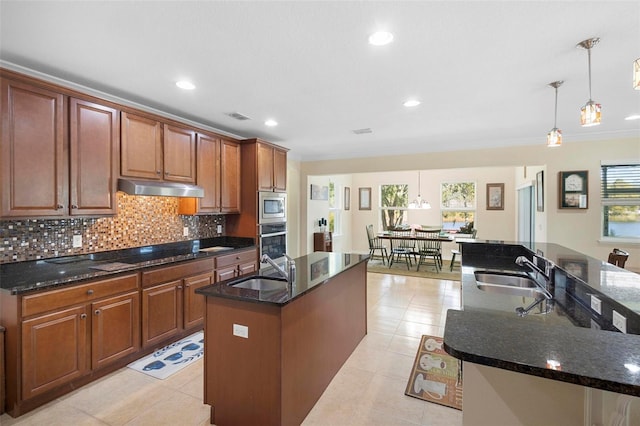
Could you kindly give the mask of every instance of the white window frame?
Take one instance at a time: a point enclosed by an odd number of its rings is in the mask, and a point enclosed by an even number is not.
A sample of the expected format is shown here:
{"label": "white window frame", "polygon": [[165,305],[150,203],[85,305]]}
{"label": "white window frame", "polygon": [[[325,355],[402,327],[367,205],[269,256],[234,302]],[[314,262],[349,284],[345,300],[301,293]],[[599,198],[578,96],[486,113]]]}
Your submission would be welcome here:
{"label": "white window frame", "polygon": [[329,186],[333,185],[334,189],[334,199],[335,203],[333,207],[329,201],[329,215],[333,214],[334,218],[334,229],[332,232],[333,235],[342,235],[342,218],[343,204],[341,195],[344,189],[342,186],[338,185],[334,182],[330,181]]}
{"label": "white window frame", "polygon": [[604,236],[605,216],[605,207],[610,206],[637,206],[640,212],[640,198],[628,197],[630,198],[606,198],[604,193],[602,177],[602,168],[608,166],[638,166],[640,169],[640,161],[602,161],[600,169],[600,184],[601,196],[600,219],[600,242],[609,243],[625,243],[629,244],[640,245],[640,234],[638,237],[622,236],[624,237]]}
{"label": "white window frame", "polygon": [[[403,218],[406,214],[408,221],[408,213],[406,213],[409,209],[408,204],[409,206],[409,195],[408,197],[409,189],[409,183],[385,183],[379,185],[378,192],[379,206],[378,204],[379,212],[378,213],[379,229],[384,231],[384,224],[382,220],[382,211],[387,210],[396,210],[403,211]],[[393,206],[382,206],[382,186],[399,186],[401,185],[406,185],[407,189],[407,206],[403,207]]]}
{"label": "white window frame", "polygon": [[[478,186],[477,181],[467,180],[460,180],[456,181],[444,181],[440,183],[440,216],[441,226],[443,230],[447,230],[450,228],[445,228],[444,221],[444,212],[455,212],[464,211],[473,213],[474,228],[477,228],[477,213],[478,191]],[[468,207],[449,207],[444,205],[443,192],[443,186],[447,184],[455,184],[457,183],[472,183],[474,186],[474,195],[473,205]]]}

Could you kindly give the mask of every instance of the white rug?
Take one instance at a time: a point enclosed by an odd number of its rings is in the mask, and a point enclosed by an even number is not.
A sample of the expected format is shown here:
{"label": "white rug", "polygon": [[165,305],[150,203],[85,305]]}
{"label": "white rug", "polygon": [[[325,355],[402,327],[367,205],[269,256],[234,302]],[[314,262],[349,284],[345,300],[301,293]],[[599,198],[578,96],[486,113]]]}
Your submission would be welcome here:
{"label": "white rug", "polygon": [[147,356],[128,365],[128,367],[143,373],[159,379],[164,379],[194,362],[203,356],[204,352],[204,333],[201,331],[178,341],[166,346]]}

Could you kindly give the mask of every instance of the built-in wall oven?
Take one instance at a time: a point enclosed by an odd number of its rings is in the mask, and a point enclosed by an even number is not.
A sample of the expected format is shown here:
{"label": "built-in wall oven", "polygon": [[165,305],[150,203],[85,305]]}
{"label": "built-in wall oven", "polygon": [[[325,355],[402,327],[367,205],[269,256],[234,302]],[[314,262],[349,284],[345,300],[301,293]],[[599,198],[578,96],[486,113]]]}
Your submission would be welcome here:
{"label": "built-in wall oven", "polygon": [[[286,222],[279,222],[281,223],[259,224],[260,230],[259,240],[260,248],[260,258],[265,254],[277,262],[284,260],[284,253],[286,253],[287,247],[287,235]],[[268,267],[270,265],[261,263],[261,268]]]}

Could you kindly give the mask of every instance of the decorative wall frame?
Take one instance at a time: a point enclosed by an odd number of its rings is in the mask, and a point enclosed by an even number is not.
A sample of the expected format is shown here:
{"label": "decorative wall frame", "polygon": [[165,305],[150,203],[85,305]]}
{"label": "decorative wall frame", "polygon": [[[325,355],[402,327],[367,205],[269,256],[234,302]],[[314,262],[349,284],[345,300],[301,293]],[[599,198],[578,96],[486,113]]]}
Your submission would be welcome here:
{"label": "decorative wall frame", "polygon": [[328,200],[328,186],[322,186],[315,184],[311,184],[311,188],[310,195],[311,200]]}
{"label": "decorative wall frame", "polygon": [[486,188],[486,204],[487,202],[486,210],[504,210],[504,183],[487,183]]}
{"label": "decorative wall frame", "polygon": [[563,171],[559,172],[559,188],[558,192],[559,196],[558,205],[559,209],[588,209],[588,170],[583,170],[581,171]]}
{"label": "decorative wall frame", "polygon": [[345,211],[350,210],[350,187],[345,187],[344,190],[344,209]]}
{"label": "decorative wall frame", "polygon": [[369,187],[362,187],[364,188],[359,188],[359,210],[371,210],[371,188]]}
{"label": "decorative wall frame", "polygon": [[544,171],[539,171],[536,175],[536,207],[538,212],[544,212]]}

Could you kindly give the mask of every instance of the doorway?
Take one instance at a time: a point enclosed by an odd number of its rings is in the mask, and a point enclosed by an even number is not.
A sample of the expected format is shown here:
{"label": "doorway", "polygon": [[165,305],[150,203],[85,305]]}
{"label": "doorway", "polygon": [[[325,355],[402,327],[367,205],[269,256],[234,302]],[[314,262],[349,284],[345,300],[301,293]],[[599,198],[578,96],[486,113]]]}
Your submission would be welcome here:
{"label": "doorway", "polygon": [[517,236],[519,242],[528,243],[535,243],[535,206],[534,195],[535,193],[533,185],[528,185],[518,189],[518,227]]}

